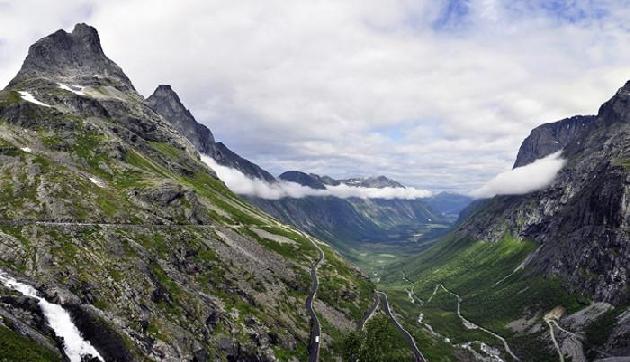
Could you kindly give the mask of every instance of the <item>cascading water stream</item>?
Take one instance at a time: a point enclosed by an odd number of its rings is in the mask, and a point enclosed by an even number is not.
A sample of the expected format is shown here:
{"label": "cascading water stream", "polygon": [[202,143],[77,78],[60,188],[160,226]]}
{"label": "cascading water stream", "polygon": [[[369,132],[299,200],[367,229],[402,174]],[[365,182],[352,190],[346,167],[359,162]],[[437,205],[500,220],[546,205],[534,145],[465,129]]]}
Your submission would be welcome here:
{"label": "cascading water stream", "polygon": [[81,362],[82,356],[90,356],[95,357],[104,362],[104,360],[97,350],[87,341],[83,339],[78,329],[74,324],[69,314],[61,305],[50,303],[43,298],[38,296],[35,288],[27,284],[21,283],[0,269],[0,283],[18,292],[23,295],[37,299],[40,307],[48,323],[56,335],[63,338],[64,348],[64,353],[71,362]]}

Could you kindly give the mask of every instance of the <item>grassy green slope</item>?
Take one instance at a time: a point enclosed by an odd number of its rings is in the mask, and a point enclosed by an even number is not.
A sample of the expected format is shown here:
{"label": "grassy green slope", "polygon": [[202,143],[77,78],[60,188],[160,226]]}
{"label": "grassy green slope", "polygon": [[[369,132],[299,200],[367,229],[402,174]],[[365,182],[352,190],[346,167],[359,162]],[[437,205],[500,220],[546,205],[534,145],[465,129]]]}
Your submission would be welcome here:
{"label": "grassy green slope", "polygon": [[[57,109],[33,106],[20,99],[14,91],[1,91],[0,96],[0,114],[22,114],[18,120],[0,118],[0,211],[0,237],[12,247],[0,259],[0,267],[41,282],[62,285],[118,322],[118,331],[124,323],[126,332],[149,337],[167,345],[184,345],[186,332],[203,341],[201,345],[212,351],[222,337],[237,338],[246,346],[251,344],[250,329],[259,327],[279,336],[292,335],[296,343],[273,347],[277,357],[305,359],[309,325],[304,303],[310,282],[308,270],[319,254],[311,241],[301,233],[283,225],[241,199],[224,186],[182,141],[160,125],[147,140],[126,129],[133,126],[114,117],[83,116],[61,106]],[[349,321],[358,320],[371,301],[373,285],[329,248],[323,245],[327,259],[319,274],[322,286],[319,298],[327,307]],[[323,345],[325,353],[348,332],[330,312],[321,317],[331,325]],[[130,97],[124,100],[107,98],[106,102],[118,102],[124,114],[144,120],[148,117],[140,99]],[[220,311],[219,320],[209,336],[206,321],[213,308]],[[272,234],[290,239],[290,244],[259,236],[254,229],[263,229]],[[54,222],[93,223],[102,225],[67,226],[34,224],[41,220]],[[60,98],[73,96],[52,87],[39,90]],[[148,305],[152,317],[138,319]],[[89,179],[98,179],[100,186]]]}
{"label": "grassy green slope", "polygon": [[[448,360],[448,350],[457,351],[450,345],[436,343],[439,337],[428,338],[430,334],[415,320],[423,313],[423,322],[430,324],[436,332],[450,339],[449,344],[455,344],[471,341],[483,341],[502,350],[502,344],[497,338],[477,329],[467,329],[457,315],[457,298],[440,287],[431,299],[434,289],[441,284],[462,298],[461,313],[468,320],[505,337],[514,351],[528,360],[544,360],[556,358],[553,350],[542,348],[530,348],[537,335],[524,337],[515,335],[506,324],[519,318],[529,311],[548,311],[558,305],[564,306],[570,314],[589,304],[586,299],[567,293],[558,280],[529,275],[526,271],[518,271],[498,284],[501,279],[511,273],[536,248],[534,243],[507,235],[497,243],[451,237],[442,241],[417,258],[400,265],[390,268],[388,276],[384,279],[382,287],[386,289],[399,310],[405,317],[405,324],[416,336],[421,348],[426,350],[428,356]],[[411,303],[408,292],[413,287],[415,297],[423,300],[425,304],[419,302]],[[403,280],[403,272],[408,280]],[[430,304],[425,302],[431,298]]]}

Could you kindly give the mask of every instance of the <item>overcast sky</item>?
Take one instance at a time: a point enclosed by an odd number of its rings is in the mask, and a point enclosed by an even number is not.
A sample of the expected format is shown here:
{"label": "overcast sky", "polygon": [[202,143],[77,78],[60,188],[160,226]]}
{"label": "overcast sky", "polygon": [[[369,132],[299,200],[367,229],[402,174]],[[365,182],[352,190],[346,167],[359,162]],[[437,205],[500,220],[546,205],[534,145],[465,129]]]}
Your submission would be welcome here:
{"label": "overcast sky", "polygon": [[295,0],[183,1],[128,0],[112,1],[0,1],[0,80],[4,85],[16,74],[30,44],[62,27],[69,31],[76,22],[85,22],[98,28],[105,53],[122,67],[142,95],[149,96],[157,84],[171,84],[199,121],[209,126],[218,140],[274,173],[295,169],[342,177],[384,174],[412,186],[437,190],[472,190],[511,167],[520,143],[534,126],[576,114],[594,113],[630,76],[630,4],[626,1],[460,1],[377,1],[363,0],[299,1]]}

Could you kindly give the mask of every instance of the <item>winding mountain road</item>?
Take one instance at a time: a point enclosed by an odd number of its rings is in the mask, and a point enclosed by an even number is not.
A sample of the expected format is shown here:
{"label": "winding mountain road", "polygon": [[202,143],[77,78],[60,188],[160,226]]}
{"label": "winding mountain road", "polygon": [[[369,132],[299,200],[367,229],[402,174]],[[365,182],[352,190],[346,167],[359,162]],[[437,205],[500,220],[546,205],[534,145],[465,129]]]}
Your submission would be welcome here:
{"label": "winding mountain road", "polygon": [[443,289],[447,293],[455,297],[456,297],[458,303],[457,306],[457,314],[460,319],[464,325],[468,329],[478,329],[486,333],[491,335],[501,341],[503,344],[505,352],[509,354],[515,361],[519,361],[519,358],[513,353],[504,337],[501,336],[489,330],[466,319],[461,313],[461,305],[462,299],[460,295],[446,288],[443,284],[439,284],[439,287]]}
{"label": "winding mountain road", "polygon": [[399,331],[403,334],[405,338],[412,350],[414,355],[414,360],[417,362],[425,362],[426,360],[421,352],[418,348],[414,338],[398,321],[394,315],[392,311],[388,302],[388,296],[383,292],[378,291],[376,292],[381,298],[381,302],[383,306],[385,306],[384,310],[388,316],[396,326]]}
{"label": "winding mountain road", "polygon": [[306,308],[311,317],[311,329],[308,349],[309,353],[309,362],[315,362],[319,361],[320,348],[321,342],[321,326],[313,305],[315,299],[319,284],[317,273],[317,270],[324,261],[324,252],[311,237],[307,237],[318,251],[319,253],[319,258],[313,265],[310,271],[311,277],[311,289],[306,301]]}
{"label": "winding mountain road", "polygon": [[359,326],[359,330],[364,330],[365,326],[369,320],[375,313],[378,308],[379,304],[379,297],[377,293],[375,293],[374,296],[374,302],[366,313],[361,321],[358,325]]}

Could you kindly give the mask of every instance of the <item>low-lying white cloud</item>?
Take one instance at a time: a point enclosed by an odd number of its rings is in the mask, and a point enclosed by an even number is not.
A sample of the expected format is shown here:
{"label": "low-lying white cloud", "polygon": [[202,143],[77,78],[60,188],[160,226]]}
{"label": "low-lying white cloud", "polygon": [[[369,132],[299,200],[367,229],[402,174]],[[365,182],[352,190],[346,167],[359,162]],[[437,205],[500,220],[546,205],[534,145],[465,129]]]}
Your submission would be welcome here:
{"label": "low-lying white cloud", "polygon": [[67,311],[65,311],[61,305],[50,303],[43,298],[38,296],[36,289],[29,285],[20,282],[0,270],[0,283],[26,296],[32,297],[38,300],[38,303],[48,323],[58,337],[63,338],[64,352],[71,362],[80,362],[83,356],[89,356],[95,357],[101,361],[105,361],[98,352],[88,341],[84,340]]}
{"label": "low-lying white cloud", "polygon": [[519,195],[542,189],[548,186],[567,162],[561,158],[561,150],[524,166],[500,173],[481,187],[471,192],[470,195],[476,198],[489,198],[498,195]]}
{"label": "low-lying white cloud", "polygon": [[329,186],[325,189],[315,189],[292,182],[280,180],[275,183],[270,183],[260,179],[252,179],[239,171],[219,164],[212,158],[206,155],[200,154],[201,160],[214,170],[219,178],[234,192],[238,194],[257,197],[265,199],[274,200],[285,198],[326,197],[374,199],[403,199],[407,200],[430,197],[432,195],[431,191],[412,188],[370,188],[356,187],[345,185]]}

